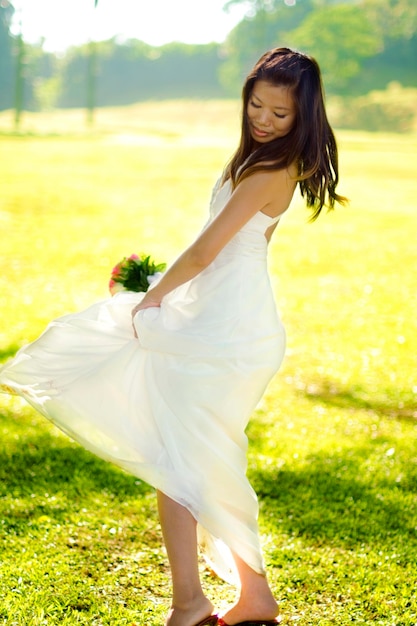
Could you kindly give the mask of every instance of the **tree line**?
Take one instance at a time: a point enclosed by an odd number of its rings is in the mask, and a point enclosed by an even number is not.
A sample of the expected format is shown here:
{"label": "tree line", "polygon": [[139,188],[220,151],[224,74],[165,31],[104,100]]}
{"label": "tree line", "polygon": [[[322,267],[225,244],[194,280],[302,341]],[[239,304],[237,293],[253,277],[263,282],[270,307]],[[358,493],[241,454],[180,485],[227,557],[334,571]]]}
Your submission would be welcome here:
{"label": "tree line", "polygon": [[238,96],[244,76],[260,55],[268,48],[281,45],[300,49],[316,57],[322,68],[327,94],[343,96],[362,95],[374,89],[384,89],[393,81],[407,87],[417,87],[417,3],[413,0],[250,0],[229,0],[225,7],[244,1],[249,7],[247,16],[233,29],[224,44],[189,45],[175,42],[156,48],[138,40],[119,41],[115,39],[72,47],[62,57],[43,51],[42,43],[30,45],[9,31],[14,9],[11,1],[1,0],[0,5],[0,110],[14,107],[19,96],[25,109],[39,110],[57,107],[85,107],[88,99],[87,76],[94,77],[96,106],[122,105],[154,98],[218,98]]}

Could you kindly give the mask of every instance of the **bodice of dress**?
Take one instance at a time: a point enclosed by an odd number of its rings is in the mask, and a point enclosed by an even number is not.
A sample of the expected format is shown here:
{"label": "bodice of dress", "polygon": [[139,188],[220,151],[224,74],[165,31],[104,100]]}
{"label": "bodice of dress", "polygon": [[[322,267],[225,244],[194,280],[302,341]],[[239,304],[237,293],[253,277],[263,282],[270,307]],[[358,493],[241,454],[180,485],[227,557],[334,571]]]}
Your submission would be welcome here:
{"label": "bodice of dress", "polygon": [[[257,254],[265,256],[267,249],[267,241],[265,235],[268,228],[279,221],[280,216],[274,217],[269,216],[259,210],[248,221],[225,247],[225,251],[230,253],[234,250],[240,254]],[[231,179],[229,179],[221,186],[221,179],[219,179],[214,187],[210,204],[210,221],[214,219],[224,208],[232,193]]]}

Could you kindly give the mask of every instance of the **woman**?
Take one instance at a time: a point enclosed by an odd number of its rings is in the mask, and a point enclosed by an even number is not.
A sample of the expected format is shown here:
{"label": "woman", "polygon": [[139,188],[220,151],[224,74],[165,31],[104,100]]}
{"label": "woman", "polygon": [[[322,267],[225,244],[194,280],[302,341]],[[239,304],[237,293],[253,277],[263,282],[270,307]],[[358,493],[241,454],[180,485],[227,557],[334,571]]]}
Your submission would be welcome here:
{"label": "woman", "polygon": [[[200,235],[146,294],[121,293],[84,311],[55,320],[38,340],[21,350],[0,372],[2,389],[23,395],[32,405],[87,448],[150,483],[157,489],[160,518],[172,573],[173,599],[165,626],[277,624],[278,607],[266,580],[258,536],[256,497],[246,477],[246,427],[249,417],[284,356],[285,334],[275,308],[266,266],[267,245],[298,184],[315,219],[326,203],[331,208],[345,199],[337,194],[338,170],[336,142],[325,113],[319,66],[311,57],[280,47],[263,55],[244,84],[242,131],[240,145],[213,192],[209,221]],[[209,564],[225,579],[239,583],[239,600],[219,619],[200,585],[197,556],[198,543]]]}

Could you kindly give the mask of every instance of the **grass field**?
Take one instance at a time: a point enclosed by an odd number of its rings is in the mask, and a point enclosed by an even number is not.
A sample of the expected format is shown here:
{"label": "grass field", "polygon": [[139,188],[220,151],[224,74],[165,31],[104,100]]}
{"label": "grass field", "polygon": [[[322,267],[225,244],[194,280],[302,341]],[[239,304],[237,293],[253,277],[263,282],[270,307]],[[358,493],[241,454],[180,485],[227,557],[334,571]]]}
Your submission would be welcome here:
{"label": "grass field", "polygon": [[[350,197],[350,205],[321,217],[311,225],[299,198],[282,221],[270,248],[270,268],[276,297],[288,334],[288,356],[250,423],[249,473],[261,503],[260,525],[269,577],[280,605],[285,624],[331,626],[363,625],[410,626],[417,625],[417,302],[416,135],[338,133],[341,156],[341,192]],[[49,320],[106,296],[110,269],[124,254],[147,251],[159,261],[171,261],[194,236],[205,221],[211,186],[234,148],[238,133],[235,102],[172,102],[98,111],[95,131],[84,131],[82,111],[25,115],[21,135],[10,134],[10,113],[0,113],[1,192],[0,197],[1,265],[0,352],[3,360],[38,335]],[[85,452],[19,400],[0,398],[0,622],[12,626],[66,625],[161,626],[170,599],[169,578],[157,520],[153,489]],[[208,594],[220,609],[233,600],[235,590],[203,571]]]}

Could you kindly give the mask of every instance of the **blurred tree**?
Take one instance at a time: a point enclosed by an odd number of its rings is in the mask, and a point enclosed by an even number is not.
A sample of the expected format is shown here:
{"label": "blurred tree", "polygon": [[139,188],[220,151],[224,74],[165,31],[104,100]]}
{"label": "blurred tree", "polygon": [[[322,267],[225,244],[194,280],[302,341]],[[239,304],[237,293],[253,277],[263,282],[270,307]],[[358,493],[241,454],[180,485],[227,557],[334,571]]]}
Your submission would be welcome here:
{"label": "blurred tree", "polygon": [[225,57],[225,61],[220,70],[220,80],[229,93],[236,96],[241,88],[243,80],[254,64],[263,53],[270,48],[281,46],[292,47],[293,43],[290,33],[301,24],[306,17],[314,10],[317,0],[303,0],[299,2],[292,0],[230,0],[225,4],[225,9],[234,4],[248,4],[248,10],[247,15],[230,33],[223,48]]}
{"label": "blurred tree", "polygon": [[324,81],[328,91],[339,94],[356,93],[365,93],[374,88],[384,89],[392,80],[399,80],[404,85],[417,86],[417,0],[227,0],[225,10],[235,4],[242,4],[248,6],[248,13],[230,34],[224,47],[226,59],[220,70],[220,80],[236,96],[245,75],[263,51],[274,46],[285,46],[298,48],[317,57],[324,74]]}
{"label": "blurred tree", "polygon": [[31,110],[50,110],[54,108],[57,102],[61,87],[61,74],[60,67],[63,61],[52,53],[45,52],[43,48],[43,40],[36,44],[25,44],[25,68],[27,76],[25,78],[25,107]]}
{"label": "blurred tree", "polygon": [[0,83],[1,87],[0,92],[0,110],[3,109],[11,108],[13,103],[12,91],[13,87],[13,54],[12,52],[13,40],[10,34],[10,26],[14,11],[12,4],[6,0],[0,0]]}
{"label": "blurred tree", "polygon": [[[104,42],[96,42],[98,62],[97,66],[98,78],[96,98],[96,106],[103,106],[129,104],[146,99],[157,98],[224,97],[226,94],[219,84],[217,75],[221,60],[219,54],[220,44],[191,45],[178,43],[172,43],[157,48],[137,40],[130,40],[120,43],[112,39]],[[71,49],[67,52],[62,70],[62,89],[57,105],[64,107],[79,107],[83,105],[85,90],[85,76],[89,53],[88,44]]]}
{"label": "blurred tree", "polygon": [[409,39],[416,36],[417,32],[417,4],[415,0],[364,0],[364,9],[369,19],[372,23],[375,29],[379,31],[380,35],[385,38],[394,39],[402,38]]}
{"label": "blurred tree", "polygon": [[364,0],[364,9],[369,20],[380,35],[383,42],[381,51],[374,57],[370,58],[364,62],[361,73],[354,85],[359,93],[366,93],[370,87],[384,90],[391,81],[399,82],[404,86],[417,86],[417,2],[413,0]]}
{"label": "blurred tree", "polygon": [[[94,122],[94,111],[96,103],[96,94],[97,72],[97,46],[95,41],[90,40],[88,48],[87,80],[87,125],[92,126]],[[98,0],[94,0],[94,8],[96,9],[98,4]]]}
{"label": "blurred tree", "polygon": [[[35,45],[24,42],[24,64],[20,64],[24,78],[24,106],[31,109],[50,108],[54,105],[87,108],[87,119],[92,122],[96,106],[122,105],[153,98],[173,98],[238,96],[245,75],[265,50],[277,46],[299,47],[317,57],[324,71],[326,89],[335,94],[361,95],[375,89],[385,89],[392,80],[407,86],[417,86],[417,2],[413,0],[229,0],[229,4],[245,1],[248,8],[247,15],[230,34],[225,44],[190,45],[177,43],[155,48],[137,40],[120,42],[115,39],[71,48],[62,58],[43,51],[41,42]],[[8,0],[0,0],[0,108],[13,107],[13,59],[18,60],[19,37],[10,35],[9,28],[14,9]],[[90,11],[93,16],[99,0],[90,0]]]}
{"label": "blurred tree", "polygon": [[14,120],[15,130],[18,130],[20,124],[24,101],[24,77],[23,73],[24,69],[25,46],[22,33],[22,23],[20,18],[19,25],[19,32],[16,38],[15,82],[14,103],[14,112],[15,110]]}
{"label": "blurred tree", "polygon": [[305,18],[301,25],[290,33],[293,45],[309,53],[319,61],[322,70],[324,82],[329,91],[342,93],[348,89],[352,81],[360,72],[364,59],[375,56],[382,47],[383,43],[382,34],[375,28],[362,8],[356,4],[343,4],[320,6]]}

